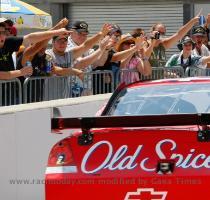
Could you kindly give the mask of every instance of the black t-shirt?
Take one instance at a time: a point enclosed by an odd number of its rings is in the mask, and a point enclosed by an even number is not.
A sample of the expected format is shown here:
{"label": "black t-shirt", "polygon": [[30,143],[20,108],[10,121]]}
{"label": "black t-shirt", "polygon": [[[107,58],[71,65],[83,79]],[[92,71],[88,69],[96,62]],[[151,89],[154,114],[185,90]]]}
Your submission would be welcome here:
{"label": "black t-shirt", "polygon": [[12,57],[13,52],[18,51],[20,46],[22,45],[23,41],[23,37],[10,37],[6,38],[4,45],[0,50],[0,71],[10,71],[15,70],[14,65],[14,63]]}

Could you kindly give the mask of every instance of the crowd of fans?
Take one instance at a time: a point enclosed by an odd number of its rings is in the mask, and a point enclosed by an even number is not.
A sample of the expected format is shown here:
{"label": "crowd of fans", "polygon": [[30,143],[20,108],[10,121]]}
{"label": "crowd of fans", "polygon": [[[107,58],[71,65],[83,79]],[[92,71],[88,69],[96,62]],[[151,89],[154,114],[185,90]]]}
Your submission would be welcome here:
{"label": "crowd of fans", "polygon": [[[71,23],[65,18],[58,22],[54,27],[47,31],[31,33],[22,37],[17,37],[17,30],[12,21],[4,18],[0,18],[0,80],[8,80],[18,78],[21,80],[22,84],[27,77],[34,76],[67,76],[72,75],[76,76],[75,84],[79,85],[80,93],[81,94],[84,86],[82,84],[85,78],[83,73],[92,72],[96,72],[104,70],[110,70],[113,74],[113,78],[109,75],[97,78],[97,73],[93,74],[91,94],[97,94],[101,91],[108,92],[112,81],[116,81],[118,73],[120,69],[134,70],[135,72],[129,74],[130,78],[126,75],[121,75],[121,81],[128,83],[128,79],[133,82],[139,80],[140,75],[149,76],[152,72],[152,67],[165,67],[182,66],[185,71],[187,67],[193,66],[204,69],[210,66],[210,40],[209,36],[210,14],[206,15],[206,23],[199,26],[200,13],[183,26],[173,35],[166,37],[166,26],[161,23],[156,23],[147,34],[142,28],[138,27],[130,33],[123,33],[123,30],[116,24],[104,24],[101,28],[98,33],[90,37],[88,24],[84,21],[78,21]],[[166,57],[166,49],[170,48],[176,44],[181,53],[172,55],[167,61]],[[52,46],[50,49],[48,43],[52,39]]]}

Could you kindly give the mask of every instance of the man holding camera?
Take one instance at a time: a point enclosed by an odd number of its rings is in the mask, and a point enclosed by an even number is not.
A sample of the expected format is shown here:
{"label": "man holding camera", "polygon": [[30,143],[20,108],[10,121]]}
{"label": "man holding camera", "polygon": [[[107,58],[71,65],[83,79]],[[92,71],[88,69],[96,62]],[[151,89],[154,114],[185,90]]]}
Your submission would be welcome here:
{"label": "man holding camera", "polygon": [[[169,37],[164,38],[163,36],[164,36],[166,32],[166,28],[162,23],[158,23],[153,26],[152,29],[151,33],[152,37],[151,38],[148,42],[150,43],[152,42],[150,41],[155,39],[155,44],[153,50],[153,52],[150,58],[150,62],[153,68],[154,67],[161,67],[165,66],[166,60],[166,54],[165,50],[170,48],[185,36],[195,24],[199,22],[199,19],[200,13],[193,18],[186,24],[179,29],[175,34]],[[159,34],[157,33],[158,31],[159,33]]]}

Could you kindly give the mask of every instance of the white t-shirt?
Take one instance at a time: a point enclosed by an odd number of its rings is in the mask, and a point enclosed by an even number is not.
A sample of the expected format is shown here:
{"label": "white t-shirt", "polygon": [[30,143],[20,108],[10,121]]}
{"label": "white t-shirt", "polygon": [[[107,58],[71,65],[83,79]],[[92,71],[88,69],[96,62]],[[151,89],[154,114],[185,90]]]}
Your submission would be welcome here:
{"label": "white t-shirt", "polygon": [[60,66],[58,67],[66,68],[73,67],[73,56],[72,51],[68,50],[69,51],[65,51],[64,55],[62,55],[54,54],[56,53],[52,50],[54,49],[47,49],[46,52],[46,54],[50,55],[52,57],[52,61],[55,66]]}
{"label": "white t-shirt", "polygon": [[[91,90],[92,86],[92,80],[91,76],[85,76],[83,82],[77,77],[75,77],[75,82],[79,84],[80,86],[81,87],[87,90]],[[74,47],[78,46],[72,39],[71,37],[68,37],[67,51],[71,51]],[[86,52],[80,57],[75,60],[74,59],[74,63],[80,62],[78,61],[83,57],[85,57],[93,53],[94,51],[94,49],[90,49]],[[88,65],[85,69],[82,70],[87,73],[92,71],[92,65]],[[89,91],[88,93],[90,93]]]}
{"label": "white t-shirt", "polygon": [[[66,51],[64,55],[60,56],[62,55],[54,54],[56,53],[52,50],[54,49],[47,49],[46,52],[46,54],[50,55],[52,58],[52,63],[56,66],[64,68],[68,68],[73,67],[73,58],[72,51]],[[56,94],[59,95],[59,98],[66,98],[70,97],[70,86],[69,82],[72,80],[68,77],[63,77],[58,79],[57,80],[57,84],[54,84],[54,79],[48,81],[52,81],[52,83],[48,85],[50,85],[50,87],[53,87],[53,90],[57,91]]]}
{"label": "white t-shirt", "polygon": [[201,50],[201,55],[199,55],[199,54],[196,48],[194,48],[192,52],[194,54],[192,55],[198,56],[209,56],[210,54],[210,53],[207,47],[203,44],[202,43]]}

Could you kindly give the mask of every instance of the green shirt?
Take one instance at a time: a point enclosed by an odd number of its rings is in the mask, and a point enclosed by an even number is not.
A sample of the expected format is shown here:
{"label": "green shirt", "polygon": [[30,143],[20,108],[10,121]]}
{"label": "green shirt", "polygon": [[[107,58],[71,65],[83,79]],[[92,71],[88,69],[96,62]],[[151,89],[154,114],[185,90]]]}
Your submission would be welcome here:
{"label": "green shirt", "polygon": [[164,67],[166,63],[166,58],[165,47],[161,44],[159,45],[158,46],[153,48],[153,51],[150,58],[150,63],[152,67]]}

